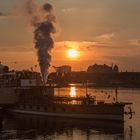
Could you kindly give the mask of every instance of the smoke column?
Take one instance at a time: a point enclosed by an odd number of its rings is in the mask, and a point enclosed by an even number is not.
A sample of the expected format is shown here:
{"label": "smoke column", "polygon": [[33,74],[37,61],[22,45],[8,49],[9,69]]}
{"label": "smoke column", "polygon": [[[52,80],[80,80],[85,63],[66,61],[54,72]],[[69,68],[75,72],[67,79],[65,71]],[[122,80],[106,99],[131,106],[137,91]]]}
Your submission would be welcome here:
{"label": "smoke column", "polygon": [[48,74],[48,70],[50,66],[51,58],[50,52],[54,45],[54,42],[52,37],[52,33],[55,33],[55,22],[56,24],[55,16],[54,14],[52,5],[48,3],[44,4],[42,7],[38,6],[33,0],[27,0],[26,6],[26,10],[30,19],[31,23],[34,28],[34,35],[35,47],[37,51],[38,60],[42,77],[43,82],[46,83],[47,78]]}

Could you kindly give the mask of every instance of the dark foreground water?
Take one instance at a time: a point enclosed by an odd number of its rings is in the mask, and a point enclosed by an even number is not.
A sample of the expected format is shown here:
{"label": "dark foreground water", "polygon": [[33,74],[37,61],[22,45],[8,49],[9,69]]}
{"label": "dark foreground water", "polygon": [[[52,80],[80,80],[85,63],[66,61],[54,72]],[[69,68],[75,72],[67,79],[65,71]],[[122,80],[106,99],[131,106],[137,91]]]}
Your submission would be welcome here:
{"label": "dark foreground water", "polygon": [[[121,101],[129,101],[133,102],[133,108],[136,113],[135,114],[131,120],[128,120],[129,116],[125,116],[125,122],[123,123],[103,121],[83,120],[74,119],[70,119],[46,117],[27,115],[7,115],[1,114],[0,122],[0,140],[7,140],[11,139],[16,140],[22,139],[21,140],[27,139],[28,140],[32,139],[35,140],[140,140],[140,90],[136,89],[119,89],[118,92],[119,92],[118,99]],[[97,100],[107,99],[105,100],[108,102],[113,102],[114,94],[114,89],[100,89],[90,88],[89,90],[88,88],[88,93],[92,94],[97,96]],[[77,88],[73,87],[69,89],[70,88],[60,89],[55,91],[56,95],[57,95],[61,96],[62,94],[68,96],[81,96],[85,94],[85,89],[81,88]],[[112,96],[109,98],[108,94]]]}

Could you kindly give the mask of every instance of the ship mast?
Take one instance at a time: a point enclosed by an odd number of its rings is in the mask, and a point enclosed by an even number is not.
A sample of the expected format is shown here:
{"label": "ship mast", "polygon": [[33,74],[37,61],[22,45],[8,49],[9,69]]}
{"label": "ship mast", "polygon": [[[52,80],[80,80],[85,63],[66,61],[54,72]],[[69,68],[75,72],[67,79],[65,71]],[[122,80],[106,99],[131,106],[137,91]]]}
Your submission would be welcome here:
{"label": "ship mast", "polygon": [[115,94],[116,98],[115,96],[116,100],[116,104],[118,101],[118,91],[117,86],[115,90]]}
{"label": "ship mast", "polygon": [[88,81],[87,79],[85,88],[86,92],[86,97],[88,94]]}

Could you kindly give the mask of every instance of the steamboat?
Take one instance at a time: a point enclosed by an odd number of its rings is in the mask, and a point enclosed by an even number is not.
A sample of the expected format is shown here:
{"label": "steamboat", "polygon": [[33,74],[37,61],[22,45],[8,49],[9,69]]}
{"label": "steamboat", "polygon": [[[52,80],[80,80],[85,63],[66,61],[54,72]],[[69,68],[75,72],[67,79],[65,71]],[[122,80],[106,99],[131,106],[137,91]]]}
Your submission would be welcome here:
{"label": "steamboat", "polygon": [[[27,70],[19,71],[9,71],[8,68],[1,65],[0,68],[1,69],[0,74],[0,106],[9,112],[20,114],[25,114],[38,115],[54,117],[74,118],[83,119],[105,120],[114,121],[119,121],[123,122],[125,114],[129,115],[130,120],[131,119],[134,112],[132,111],[131,107],[132,103],[126,102],[119,102],[117,98],[117,88],[116,91],[116,96],[113,102],[109,103],[107,103],[104,101],[98,101],[95,96],[91,96],[86,90],[85,96],[79,97],[75,97],[57,96],[54,94],[54,90],[59,87],[50,84],[44,86],[43,82],[42,82],[40,74],[36,72]],[[127,111],[125,111],[126,106],[128,106]],[[86,88],[87,90],[87,85]]]}

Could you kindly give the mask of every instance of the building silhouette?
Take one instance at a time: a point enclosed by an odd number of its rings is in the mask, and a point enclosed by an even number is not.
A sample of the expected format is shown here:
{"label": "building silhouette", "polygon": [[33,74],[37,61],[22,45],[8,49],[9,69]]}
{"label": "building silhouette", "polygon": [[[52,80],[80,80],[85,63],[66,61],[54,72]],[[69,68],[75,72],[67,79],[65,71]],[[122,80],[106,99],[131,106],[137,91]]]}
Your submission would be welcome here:
{"label": "building silhouette", "polygon": [[90,66],[89,66],[87,70],[88,73],[115,73],[119,72],[119,69],[117,65],[112,66],[114,65],[110,66],[109,66],[105,64],[101,65],[95,64]]}
{"label": "building silhouette", "polygon": [[3,65],[0,61],[0,73],[5,73],[9,72],[9,67],[5,65]]}
{"label": "building silhouette", "polygon": [[53,66],[57,74],[64,74],[71,73],[71,66],[67,65],[63,65],[58,67]]}

